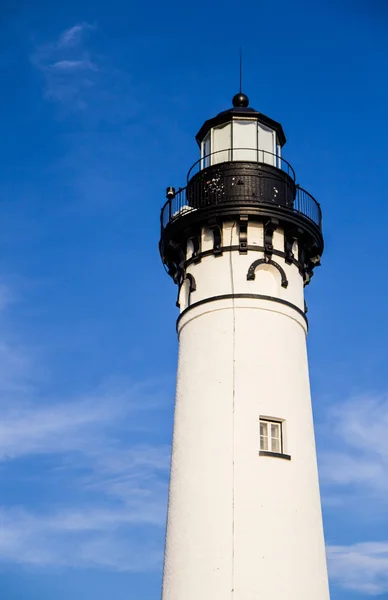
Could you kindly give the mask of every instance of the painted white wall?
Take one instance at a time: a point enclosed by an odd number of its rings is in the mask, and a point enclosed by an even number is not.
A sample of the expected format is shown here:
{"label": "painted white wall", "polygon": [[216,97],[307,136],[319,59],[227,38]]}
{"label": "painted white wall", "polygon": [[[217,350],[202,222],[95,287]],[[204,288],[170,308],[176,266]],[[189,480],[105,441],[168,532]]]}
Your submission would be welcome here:
{"label": "painted white wall", "polygon": [[[303,317],[291,307],[266,300],[244,299],[220,300],[189,309],[179,321],[179,356],[170,490],[162,600],[312,600],[329,599],[306,349],[306,325]],[[195,277],[197,290],[189,295],[191,304],[211,296],[235,292],[269,295],[284,299],[303,309],[303,282],[296,265],[286,265],[281,257],[273,257],[285,270],[289,283],[287,290],[281,287],[279,274],[266,266],[258,268],[255,281],[246,281],[246,274],[251,263],[262,256],[260,252],[250,252],[246,255],[226,252],[221,257],[209,256],[187,270]],[[273,457],[259,456],[259,416],[284,419],[285,452],[291,455],[291,461]],[[228,222],[223,229],[223,246],[238,242],[238,226]],[[248,244],[262,245],[263,227],[257,224],[248,224]],[[275,248],[283,249],[283,235],[280,230],[274,237]],[[208,232],[204,231],[202,242],[208,241]]]}

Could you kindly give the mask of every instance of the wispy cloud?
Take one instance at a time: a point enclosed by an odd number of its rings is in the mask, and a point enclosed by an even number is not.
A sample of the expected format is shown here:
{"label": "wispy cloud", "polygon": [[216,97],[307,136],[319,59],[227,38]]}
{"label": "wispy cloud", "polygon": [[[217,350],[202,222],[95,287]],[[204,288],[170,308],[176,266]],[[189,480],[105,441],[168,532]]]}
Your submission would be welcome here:
{"label": "wispy cloud", "polygon": [[49,66],[53,70],[63,71],[84,70],[98,70],[97,66],[93,64],[90,60],[60,60]]}
{"label": "wispy cloud", "polygon": [[[121,571],[143,571],[160,567],[166,510],[168,473],[170,448],[168,444],[158,441],[158,418],[162,419],[167,406],[161,382],[136,383],[113,378],[86,393],[66,397],[47,393],[44,383],[35,377],[36,361],[25,347],[8,342],[5,329],[1,333],[5,340],[0,347],[0,469],[3,484],[0,502],[0,563],[15,563],[38,567],[96,567]],[[6,481],[12,481],[15,490],[9,498],[6,492]],[[7,298],[13,297],[9,289],[0,287]],[[16,491],[20,483],[24,492],[18,497]],[[36,494],[36,486],[48,493]],[[3,320],[0,306],[0,328]],[[48,500],[54,494],[55,501]],[[4,301],[3,313],[7,305]]]}
{"label": "wispy cloud", "polygon": [[337,583],[343,588],[363,593],[369,595],[380,595],[388,592],[388,542],[371,542],[367,543],[360,543],[347,546],[328,546],[327,552],[331,577],[333,582]]}
{"label": "wispy cloud", "polygon": [[[386,500],[388,493],[388,397],[384,394],[363,394],[337,404],[328,411],[322,431],[330,432],[330,441],[326,438],[326,448],[320,455],[320,472],[324,505],[339,518],[342,510],[352,511],[357,519],[380,521],[386,521],[388,509]],[[388,590],[388,542],[364,541],[355,544],[328,545],[327,552],[330,577],[332,581],[342,588],[370,595],[386,594]]]}
{"label": "wispy cloud", "polygon": [[139,109],[138,94],[128,73],[118,69],[113,60],[98,50],[98,37],[99,31],[96,25],[84,22],[68,28],[53,39],[35,43],[30,58],[31,65],[42,75],[44,87],[44,98],[57,104],[63,116],[76,115],[86,118],[99,120],[103,118],[110,121],[125,120]]}
{"label": "wispy cloud", "polygon": [[45,83],[45,95],[47,99],[54,100],[70,111],[77,111],[87,108],[93,90],[98,83],[96,75],[100,69],[96,55],[92,57],[86,38],[86,32],[92,32],[96,30],[95,26],[88,23],[77,24],[61,33],[56,40],[37,45],[31,56],[31,62],[43,75]]}
{"label": "wispy cloud", "polygon": [[131,522],[129,513],[110,511],[59,512],[50,516],[34,515],[21,510],[0,511],[0,560],[4,563],[13,563],[40,568],[55,567],[89,568],[96,567],[117,571],[149,571],[160,567],[162,556],[161,546],[153,541],[136,537],[128,526]]}
{"label": "wispy cloud", "polygon": [[384,395],[374,395],[370,394],[353,398],[337,405],[329,411],[324,427],[326,431],[330,431],[331,449],[322,452],[320,459],[320,473],[325,493],[329,496],[339,492],[346,500],[346,491],[351,492],[353,499],[369,496],[376,501],[381,500],[385,503],[388,490],[388,439],[386,433],[388,429],[388,398]]}
{"label": "wispy cloud", "polygon": [[83,38],[86,32],[92,31],[96,29],[96,26],[86,22],[84,22],[75,25],[63,31],[59,38],[57,43],[58,47],[62,48],[66,48],[75,46],[79,44]]}
{"label": "wispy cloud", "polygon": [[[64,491],[61,505],[43,510],[29,505],[3,505],[0,514],[0,560],[39,566],[66,566],[89,567],[93,565],[118,570],[146,570],[160,565],[162,546],[156,542],[162,535],[165,520],[169,458],[169,446],[134,442],[131,436],[140,426],[143,438],[147,432],[143,421],[149,421],[149,410],[154,414],[160,407],[151,390],[148,396],[142,386],[129,386],[119,393],[114,389],[65,402],[40,404],[38,400],[6,410],[6,402],[2,403],[3,418],[0,430],[0,450],[3,457],[3,475],[21,460],[30,462],[35,479],[46,487],[52,481]],[[139,538],[137,531],[140,526],[147,528]],[[45,462],[45,456],[50,458],[50,467]]]}

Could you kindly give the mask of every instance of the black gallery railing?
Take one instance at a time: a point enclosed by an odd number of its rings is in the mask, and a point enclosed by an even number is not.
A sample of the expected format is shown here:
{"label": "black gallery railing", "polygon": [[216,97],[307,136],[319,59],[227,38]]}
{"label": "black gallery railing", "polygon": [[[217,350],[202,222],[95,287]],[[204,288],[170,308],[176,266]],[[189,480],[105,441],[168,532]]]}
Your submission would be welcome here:
{"label": "black gallery railing", "polygon": [[174,192],[170,188],[170,194],[161,212],[161,225],[162,231],[170,222],[191,212],[221,204],[225,207],[231,205],[251,207],[268,206],[277,206],[288,211],[302,215],[310,220],[320,228],[322,219],[320,205],[309,193],[295,184],[294,173],[291,166],[285,160],[282,170],[271,163],[268,156],[266,162],[247,161],[219,162],[201,169],[201,158],[189,171],[189,178],[187,186]]}
{"label": "black gallery railing", "polygon": [[[161,215],[161,223],[162,231],[170,222],[183,215],[190,212],[210,205],[205,201],[201,205],[193,206],[188,202],[187,195],[187,188],[181,188],[176,193],[174,197],[169,199],[162,208]],[[290,208],[293,212],[301,214],[311,220],[321,229],[321,210],[319,205],[315,199],[305,190],[296,185],[296,193],[293,204]],[[273,206],[277,202],[260,202],[260,204]],[[257,206],[257,202],[254,204]]]}
{"label": "black gallery railing", "polygon": [[269,165],[282,171],[295,181],[295,173],[293,168],[290,163],[278,155],[268,151],[249,148],[237,148],[222,149],[203,156],[195,162],[188,172],[187,177],[187,182],[200,171],[212,166],[227,162],[239,163],[240,162],[249,162]]}

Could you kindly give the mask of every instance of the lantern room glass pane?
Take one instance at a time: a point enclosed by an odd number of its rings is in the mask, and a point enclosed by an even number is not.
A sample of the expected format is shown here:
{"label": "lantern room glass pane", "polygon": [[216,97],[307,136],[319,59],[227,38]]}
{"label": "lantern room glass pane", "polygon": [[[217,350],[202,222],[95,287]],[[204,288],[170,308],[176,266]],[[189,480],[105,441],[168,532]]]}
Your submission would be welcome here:
{"label": "lantern room glass pane", "polygon": [[246,161],[257,162],[257,121],[241,120],[235,120],[233,123],[233,161]]}
{"label": "lantern room glass pane", "polygon": [[210,156],[211,148],[210,139],[211,141],[210,131],[205,137],[202,142],[201,146],[202,168],[207,168],[210,164]]}
{"label": "lantern room glass pane", "polygon": [[276,147],[276,136],[275,132],[271,129],[260,123],[258,123],[258,134],[259,162],[269,164],[273,166],[277,166]]}
{"label": "lantern room glass pane", "polygon": [[213,146],[211,158],[211,164],[215,164],[223,162],[226,162],[230,160],[231,146],[231,123],[226,124],[218,127],[213,128]]}
{"label": "lantern room glass pane", "polygon": [[279,144],[277,139],[275,140],[277,141],[276,148],[277,160],[277,164],[276,166],[280,169],[282,168],[281,153],[281,148],[280,144]]}

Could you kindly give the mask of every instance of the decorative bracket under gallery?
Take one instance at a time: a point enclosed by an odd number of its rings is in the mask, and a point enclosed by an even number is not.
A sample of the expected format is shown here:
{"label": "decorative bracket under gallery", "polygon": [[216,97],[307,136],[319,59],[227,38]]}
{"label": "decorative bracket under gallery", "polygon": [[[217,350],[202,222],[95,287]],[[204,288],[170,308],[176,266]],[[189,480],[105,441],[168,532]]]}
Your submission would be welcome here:
{"label": "decorative bracket under gallery", "polygon": [[190,305],[190,301],[191,295],[192,292],[196,291],[197,287],[196,286],[196,281],[194,276],[190,273],[186,273],[184,278],[181,283],[178,289],[178,293],[177,298],[176,305],[179,309],[180,305],[179,299],[182,286],[187,279],[189,282],[188,307]]}
{"label": "decorative bracket under gallery", "polygon": [[265,250],[264,251],[266,256],[271,257],[273,252],[273,235],[274,231],[278,228],[279,224],[279,220],[274,218],[270,218],[269,220],[264,223],[264,246]]}
{"label": "decorative bracket under gallery", "polygon": [[263,264],[269,264],[275,267],[279,271],[281,278],[281,286],[287,289],[288,285],[288,281],[284,270],[278,263],[274,261],[270,258],[265,257],[257,260],[252,263],[249,268],[247,274],[247,280],[250,281],[255,280],[255,272],[258,267]]}

